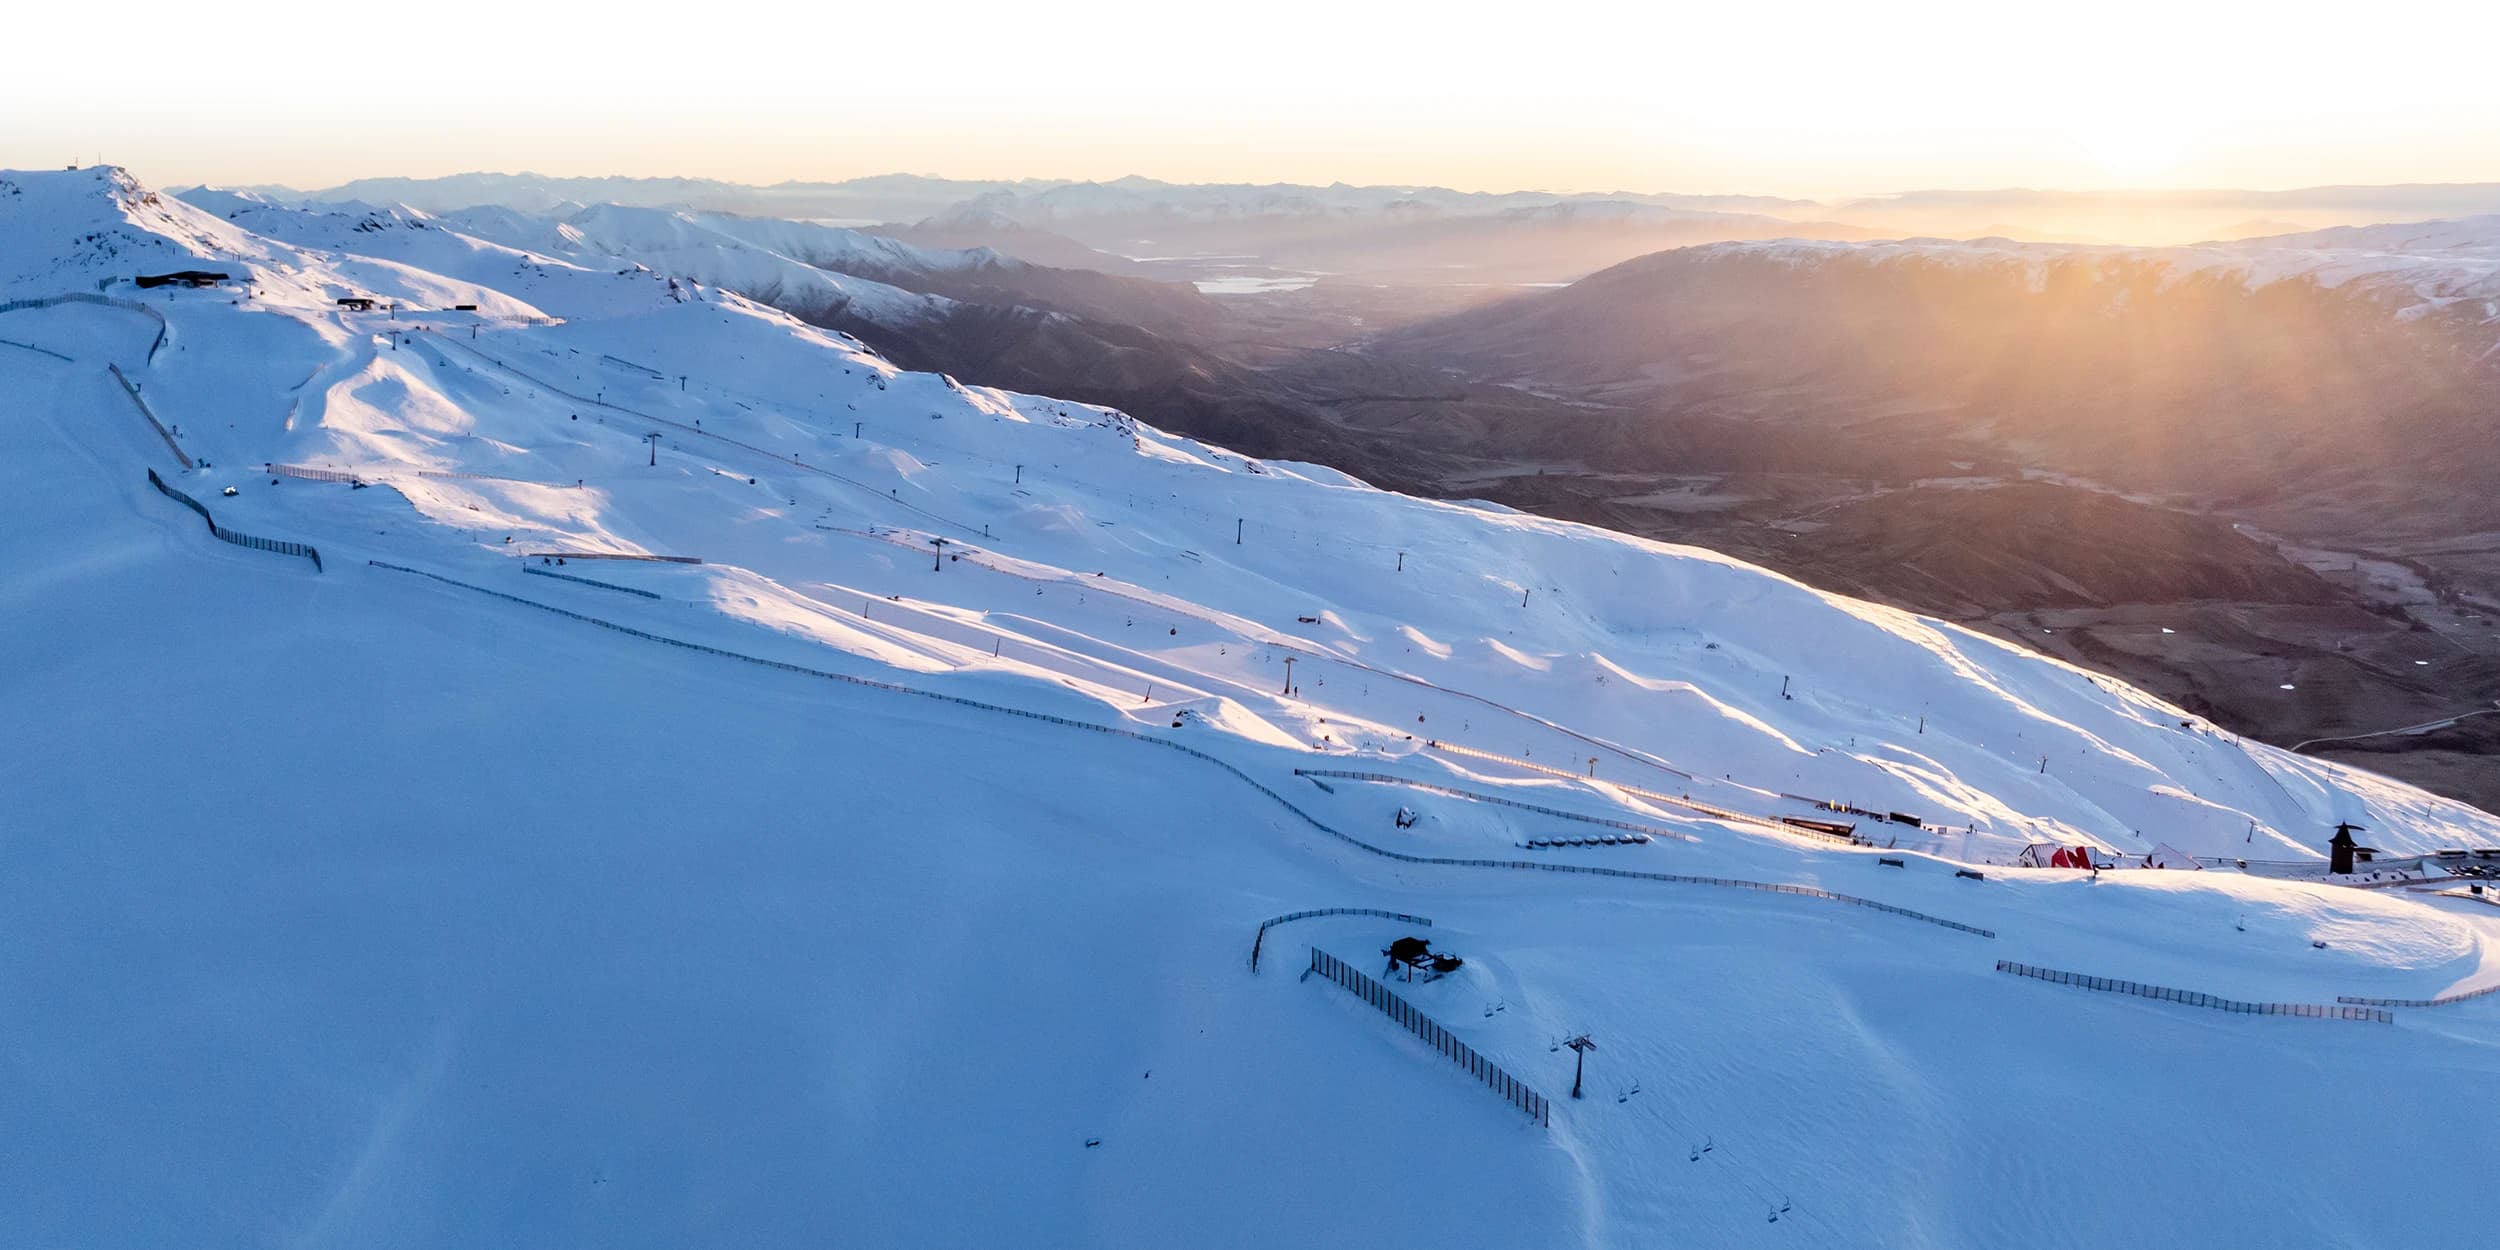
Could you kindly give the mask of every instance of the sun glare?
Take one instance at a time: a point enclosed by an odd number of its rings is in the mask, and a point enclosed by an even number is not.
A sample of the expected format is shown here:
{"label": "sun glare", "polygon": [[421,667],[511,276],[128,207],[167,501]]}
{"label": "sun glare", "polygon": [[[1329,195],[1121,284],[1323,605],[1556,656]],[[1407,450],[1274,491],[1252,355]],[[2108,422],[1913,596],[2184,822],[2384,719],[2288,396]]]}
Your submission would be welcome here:
{"label": "sun glare", "polygon": [[2145,113],[2113,112],[2079,119],[2068,127],[2069,136],[2079,154],[2108,177],[2120,183],[2134,183],[2158,177],[2180,167],[2188,154],[2191,138],[2176,117]]}

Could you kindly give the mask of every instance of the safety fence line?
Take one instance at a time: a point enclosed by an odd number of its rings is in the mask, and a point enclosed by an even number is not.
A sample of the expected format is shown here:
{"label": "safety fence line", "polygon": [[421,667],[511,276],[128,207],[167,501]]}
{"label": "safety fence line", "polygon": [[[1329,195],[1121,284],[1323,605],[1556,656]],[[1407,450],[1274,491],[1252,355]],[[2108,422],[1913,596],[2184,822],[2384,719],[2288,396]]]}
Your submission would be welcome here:
{"label": "safety fence line", "polygon": [[36,345],[11,339],[0,338],[0,344],[42,354],[64,362],[75,363],[74,358],[59,352]]}
{"label": "safety fence line", "polygon": [[524,552],[526,558],[541,559],[605,560],[692,565],[701,565],[705,561],[696,557],[651,554],[571,551]]}
{"label": "safety fence line", "polygon": [[1549,1105],[1546,1099],[1381,984],[1328,953],[1313,946],[1309,971],[1317,972],[1350,991],[1425,1041],[1529,1116],[1541,1127],[1550,1127]]}
{"label": "safety fence line", "polygon": [[318,572],[323,570],[322,562],[317,550],[310,545],[293,541],[262,538],[229,529],[218,524],[208,510],[191,496],[169,485],[152,468],[147,470],[148,480],[157,490],[194,511],[206,522],[213,536],[231,544],[288,555],[299,555],[312,560]]}
{"label": "safety fence line", "polygon": [[169,335],[169,323],[161,311],[145,303],[86,293],[65,293],[53,296],[16,299],[0,302],[0,313],[55,306],[66,303],[76,303],[115,308],[139,313],[156,322],[157,332],[148,349],[146,358],[150,363]]}
{"label": "safety fence line", "polygon": [[1662,828],[1573,812],[1438,784],[1378,773],[1325,769],[1295,768],[1295,776],[1324,777],[1398,786],[1530,811],[1543,815],[1619,829],[1655,837],[1698,843],[1700,839],[1692,835]]}
{"label": "safety fence line", "polygon": [[646,640],[788,672],[1074,728],[1181,752],[1214,766],[1266,796],[1313,830],[1373,855],[1399,862],[1429,865],[1577,874],[1615,879],[1712,886],[1819,899],[1849,904],[1986,938],[1995,938],[1994,931],[1885,903],[1806,886],[1527,860],[1501,860],[1415,855],[1370,843],[1330,826],[1235,765],[1213,754],[1170,740],[1090,722],[929,691],[890,682],[816,669],[668,637],[414,568],[369,559],[372,566],[410,574]]}
{"label": "safety fence line", "polygon": [[2201,992],[2045,968],[2006,960],[1997,960],[1996,971],[2099,991],[2116,993],[2241,1014],[2278,1015],[2305,1018],[2391,1023],[2394,1017],[2389,1012],[2368,1007],[2315,1004],[2245,1002]]}
{"label": "safety fence line", "polygon": [[609,583],[524,564],[521,569],[527,574],[552,578],[629,594],[657,601],[661,596],[648,590]]}
{"label": "safety fence line", "polygon": [[363,477],[353,472],[317,468],[272,462],[264,462],[264,471],[272,475],[327,483],[366,484]]}
{"label": "safety fence line", "polygon": [[[440,341],[456,344],[494,366],[565,398],[664,426],[688,435],[705,438],[741,448],[777,462],[849,484],[873,494],[874,486],[844,474],[692,425],[607,403],[603,399],[583,397],[547,382],[472,345],[438,334]],[[968,533],[980,533],[986,539],[986,528],[957,521],[889,494],[886,503]]]}
{"label": "safety fence line", "polygon": [[117,364],[108,363],[108,370],[143,416],[186,470],[196,468],[192,459],[180,447],[166,426],[159,420],[133,383],[122,373]]}
{"label": "safety fence line", "polygon": [[2337,1003],[2379,1007],[2396,1007],[2423,1008],[2444,1006],[2480,998],[2500,992],[2500,983],[2485,988],[2425,999],[2374,998],[2338,995]]}
{"label": "safety fence line", "polygon": [[1250,968],[1255,974],[1258,970],[1264,935],[1269,928],[1289,922],[1310,918],[1340,915],[1363,915],[1390,919],[1430,928],[1434,921],[1427,918],[1404,913],[1368,908],[1338,907],[1299,911],[1271,918],[1261,923],[1255,937],[1250,959]]}

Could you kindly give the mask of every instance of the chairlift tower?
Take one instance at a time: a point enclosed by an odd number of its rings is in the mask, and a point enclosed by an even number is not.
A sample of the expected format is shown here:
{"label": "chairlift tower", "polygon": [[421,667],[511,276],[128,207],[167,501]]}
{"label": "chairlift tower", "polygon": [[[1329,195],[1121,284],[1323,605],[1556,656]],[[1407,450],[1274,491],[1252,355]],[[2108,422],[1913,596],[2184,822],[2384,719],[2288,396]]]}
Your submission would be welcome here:
{"label": "chairlift tower", "polygon": [[1582,1098],[1582,1077],[1584,1073],[1585,1054],[1596,1049],[1594,1041],[1584,1032],[1569,1039],[1563,1044],[1575,1051],[1575,1076],[1571,1096],[1574,1100]]}

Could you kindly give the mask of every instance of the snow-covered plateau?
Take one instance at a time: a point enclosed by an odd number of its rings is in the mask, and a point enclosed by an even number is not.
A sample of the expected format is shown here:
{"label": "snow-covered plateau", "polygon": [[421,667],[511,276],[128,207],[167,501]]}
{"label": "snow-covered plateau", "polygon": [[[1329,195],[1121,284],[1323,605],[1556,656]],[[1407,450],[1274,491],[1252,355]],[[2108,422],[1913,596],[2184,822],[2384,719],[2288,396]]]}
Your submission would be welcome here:
{"label": "snow-covered plateau", "polygon": [[[667,262],[732,229],[760,256],[819,244],[808,229],[615,213],[604,243],[415,213],[194,207],[109,168],[0,175],[0,1014],[0,1244],[30,1246],[2462,1246],[2483,1240],[2500,995],[2381,1009],[2338,999],[2438,1000],[2500,985],[2500,912],[2472,894],[2319,881],[2332,826],[2354,822],[2385,860],[2500,844],[2500,819],[2370,774],[2248,742],[2119,682],[1929,619],[1825,593],[1718,555],[1487,507],[1405,498],[1313,465],[1252,461],[1122,413],[917,374]],[[1464,958],[1456,972],[1389,987],[1479,1064],[1466,1067],[1311,967],[1315,948],[1377,976],[1391,940],[1412,933]],[[2255,1015],[2008,974],[2002,962],[2318,1011]],[[2043,843],[2201,869],[2013,867]],[[1536,1118],[1478,1078],[1495,1067],[1547,1101]]]}

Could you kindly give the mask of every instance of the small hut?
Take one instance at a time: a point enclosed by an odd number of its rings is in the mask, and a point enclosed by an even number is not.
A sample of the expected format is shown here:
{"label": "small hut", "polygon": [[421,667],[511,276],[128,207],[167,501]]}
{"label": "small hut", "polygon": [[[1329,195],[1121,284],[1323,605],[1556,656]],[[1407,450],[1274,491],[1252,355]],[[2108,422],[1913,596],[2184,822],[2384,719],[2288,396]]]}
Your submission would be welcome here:
{"label": "small hut", "polygon": [[2143,866],[2149,868],[2191,870],[2201,870],[2204,866],[2193,857],[2166,843],[2160,843],[2146,855]]}

